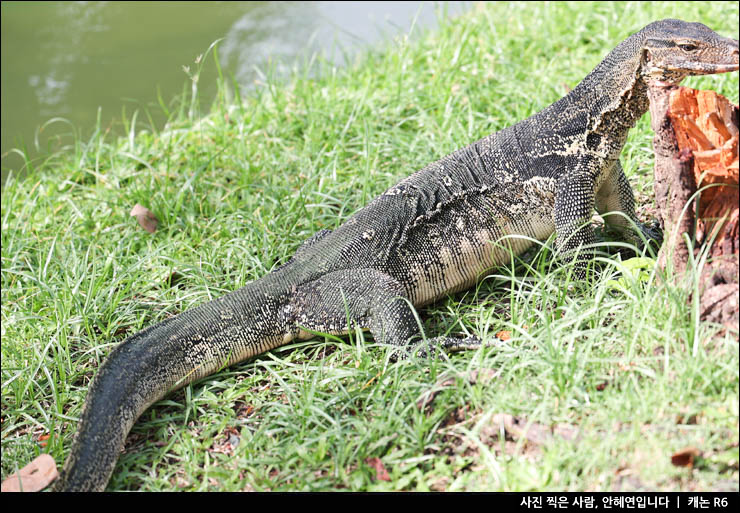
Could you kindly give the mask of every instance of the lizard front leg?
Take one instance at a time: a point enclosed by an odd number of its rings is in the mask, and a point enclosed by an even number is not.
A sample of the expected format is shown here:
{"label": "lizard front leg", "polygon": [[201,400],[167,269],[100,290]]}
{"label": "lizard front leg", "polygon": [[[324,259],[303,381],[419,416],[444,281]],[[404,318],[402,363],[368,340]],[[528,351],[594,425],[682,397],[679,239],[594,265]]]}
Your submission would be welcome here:
{"label": "lizard front leg", "polygon": [[576,275],[581,278],[585,273],[587,264],[593,257],[593,247],[596,240],[590,221],[594,210],[595,198],[594,190],[595,186],[594,172],[591,168],[598,164],[593,159],[582,159],[572,171],[566,173],[558,179],[556,193],[554,211],[554,221],[556,232],[556,249],[559,257],[567,261],[575,260],[576,270]]}

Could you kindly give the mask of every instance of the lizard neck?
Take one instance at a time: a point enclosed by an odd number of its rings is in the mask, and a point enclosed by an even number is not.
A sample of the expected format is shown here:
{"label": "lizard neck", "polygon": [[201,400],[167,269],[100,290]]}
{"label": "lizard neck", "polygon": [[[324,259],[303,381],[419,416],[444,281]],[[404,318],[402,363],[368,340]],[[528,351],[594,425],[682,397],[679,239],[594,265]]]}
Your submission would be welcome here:
{"label": "lizard neck", "polygon": [[617,159],[626,140],[628,132],[647,111],[649,107],[646,78],[643,72],[643,33],[641,30],[624,41],[608,54],[600,64],[580,82],[568,96],[568,102],[577,104],[579,108],[588,113],[585,129],[587,151],[608,159]]}

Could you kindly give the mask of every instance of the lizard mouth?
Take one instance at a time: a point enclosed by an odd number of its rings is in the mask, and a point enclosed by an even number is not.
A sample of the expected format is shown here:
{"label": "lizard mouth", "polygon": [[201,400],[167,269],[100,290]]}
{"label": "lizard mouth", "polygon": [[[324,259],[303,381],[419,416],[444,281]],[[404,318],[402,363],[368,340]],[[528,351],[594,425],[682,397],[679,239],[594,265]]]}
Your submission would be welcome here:
{"label": "lizard mouth", "polygon": [[700,75],[717,74],[731,72],[740,69],[738,62],[732,63],[705,63],[685,64],[678,66],[666,66],[661,69],[667,71],[671,71],[682,72],[693,75]]}
{"label": "lizard mouth", "polygon": [[737,63],[733,63],[735,64],[730,64],[717,66],[717,70],[714,72],[719,73],[723,73],[728,72],[737,71],[740,69],[740,65]]}

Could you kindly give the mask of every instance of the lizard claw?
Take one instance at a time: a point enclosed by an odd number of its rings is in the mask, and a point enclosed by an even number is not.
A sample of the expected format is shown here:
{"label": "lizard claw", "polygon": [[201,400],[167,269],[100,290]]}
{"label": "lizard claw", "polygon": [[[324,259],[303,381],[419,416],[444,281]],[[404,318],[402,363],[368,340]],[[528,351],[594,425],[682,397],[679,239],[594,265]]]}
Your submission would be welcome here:
{"label": "lizard claw", "polygon": [[656,220],[650,225],[645,224],[640,227],[645,240],[645,241],[642,245],[643,247],[656,253],[662,245],[663,241],[663,232],[658,221]]}
{"label": "lizard claw", "polygon": [[479,348],[484,345],[482,340],[476,336],[470,336],[463,338],[441,336],[430,339],[425,343],[414,346],[409,346],[404,350],[396,350],[391,356],[391,361],[396,361],[408,358],[409,356],[414,355],[420,358],[432,358],[443,359],[445,353],[450,353],[467,350],[474,350]]}
{"label": "lizard claw", "polygon": [[437,343],[444,351],[449,353],[467,350],[474,350],[480,348],[483,344],[482,340],[476,336],[470,336],[463,338],[444,337]]}

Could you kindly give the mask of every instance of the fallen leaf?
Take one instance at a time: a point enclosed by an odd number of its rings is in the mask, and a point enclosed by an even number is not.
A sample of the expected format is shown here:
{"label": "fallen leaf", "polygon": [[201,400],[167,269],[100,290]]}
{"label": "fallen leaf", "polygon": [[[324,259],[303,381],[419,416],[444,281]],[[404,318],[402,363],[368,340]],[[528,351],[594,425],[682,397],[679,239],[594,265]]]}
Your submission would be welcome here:
{"label": "fallen leaf", "polygon": [[508,414],[494,414],[491,420],[492,424],[497,425],[504,428],[506,432],[514,439],[518,439],[523,438],[532,443],[538,445],[542,444],[552,437],[550,429],[542,425],[535,423],[528,423],[523,419],[518,418]]}
{"label": "fallen leaf", "polygon": [[212,453],[232,454],[240,442],[240,432],[234,427],[228,426],[222,431],[222,436],[207,450]]}
{"label": "fallen leaf", "polygon": [[514,415],[500,413],[492,416],[491,420],[491,424],[496,427],[497,432],[503,427],[505,431],[513,440],[524,439],[536,445],[541,445],[550,440],[555,436],[570,441],[575,440],[578,436],[578,428],[565,424],[561,424],[551,427],[541,424],[533,422],[528,422],[524,419],[512,416]]}
{"label": "fallen leaf", "polygon": [[255,410],[253,405],[242,402],[237,402],[235,405],[235,411],[237,418],[241,419],[250,416]]}
{"label": "fallen leaf", "polygon": [[639,479],[639,473],[631,468],[624,466],[620,466],[615,472],[616,478],[612,486],[612,491],[627,492],[646,488],[645,484]]}
{"label": "fallen leaf", "polygon": [[442,421],[442,426],[448,426],[463,423],[468,417],[471,410],[470,406],[466,404],[466,405],[456,408]]}
{"label": "fallen leaf", "polygon": [[365,460],[366,463],[376,470],[376,475],[375,480],[386,481],[390,481],[390,477],[382,462],[380,458],[374,457],[370,457]]}
{"label": "fallen leaf", "polygon": [[367,382],[366,382],[360,390],[363,390],[372,385],[375,380],[383,374],[383,371],[381,370],[373,377]]}
{"label": "fallen leaf", "polygon": [[505,330],[501,330],[494,335],[499,339],[503,341],[508,341],[511,337],[511,331]]}
{"label": "fallen leaf", "polygon": [[140,226],[150,233],[154,233],[157,230],[158,220],[154,214],[147,208],[137,203],[133,208],[130,213],[131,216],[135,216]]}
{"label": "fallen leaf", "polygon": [[458,374],[455,377],[448,374],[443,375],[432,388],[424,392],[416,404],[419,409],[423,409],[427,405],[431,404],[438,394],[456,383],[456,377],[465,380],[472,385],[479,382],[485,385],[500,374],[499,372],[489,368],[479,368],[471,371]]}
{"label": "fallen leaf", "polygon": [[557,424],[552,429],[553,434],[565,440],[571,441],[575,440],[579,438],[579,429],[574,426],[566,424]]}
{"label": "fallen leaf", "polygon": [[671,456],[671,463],[675,466],[685,467],[692,468],[696,460],[701,456],[701,452],[697,449],[693,447],[687,447],[679,451],[678,451]]}
{"label": "fallen leaf", "polygon": [[432,403],[438,394],[443,390],[455,384],[456,381],[454,377],[443,377],[429,390],[425,391],[422,395],[420,399],[416,403],[418,408],[422,409],[426,406]]}
{"label": "fallen leaf", "polygon": [[634,474],[634,471],[628,467],[624,466],[620,466],[615,470],[615,475],[620,476],[626,476]]}
{"label": "fallen leaf", "polygon": [[33,492],[42,490],[58,477],[58,472],[53,458],[48,454],[42,454],[1,483],[1,492]]}
{"label": "fallen leaf", "polygon": [[443,476],[434,481],[430,483],[429,487],[432,491],[441,492],[445,492],[448,486],[450,478],[446,476]]}
{"label": "fallen leaf", "polygon": [[500,372],[489,368],[478,368],[480,369],[475,369],[468,374],[467,373],[467,378],[470,384],[475,384],[479,382],[483,385],[487,384],[493,379],[499,376]]}
{"label": "fallen leaf", "polygon": [[676,417],[676,424],[693,425],[697,424],[697,414],[678,413]]}

